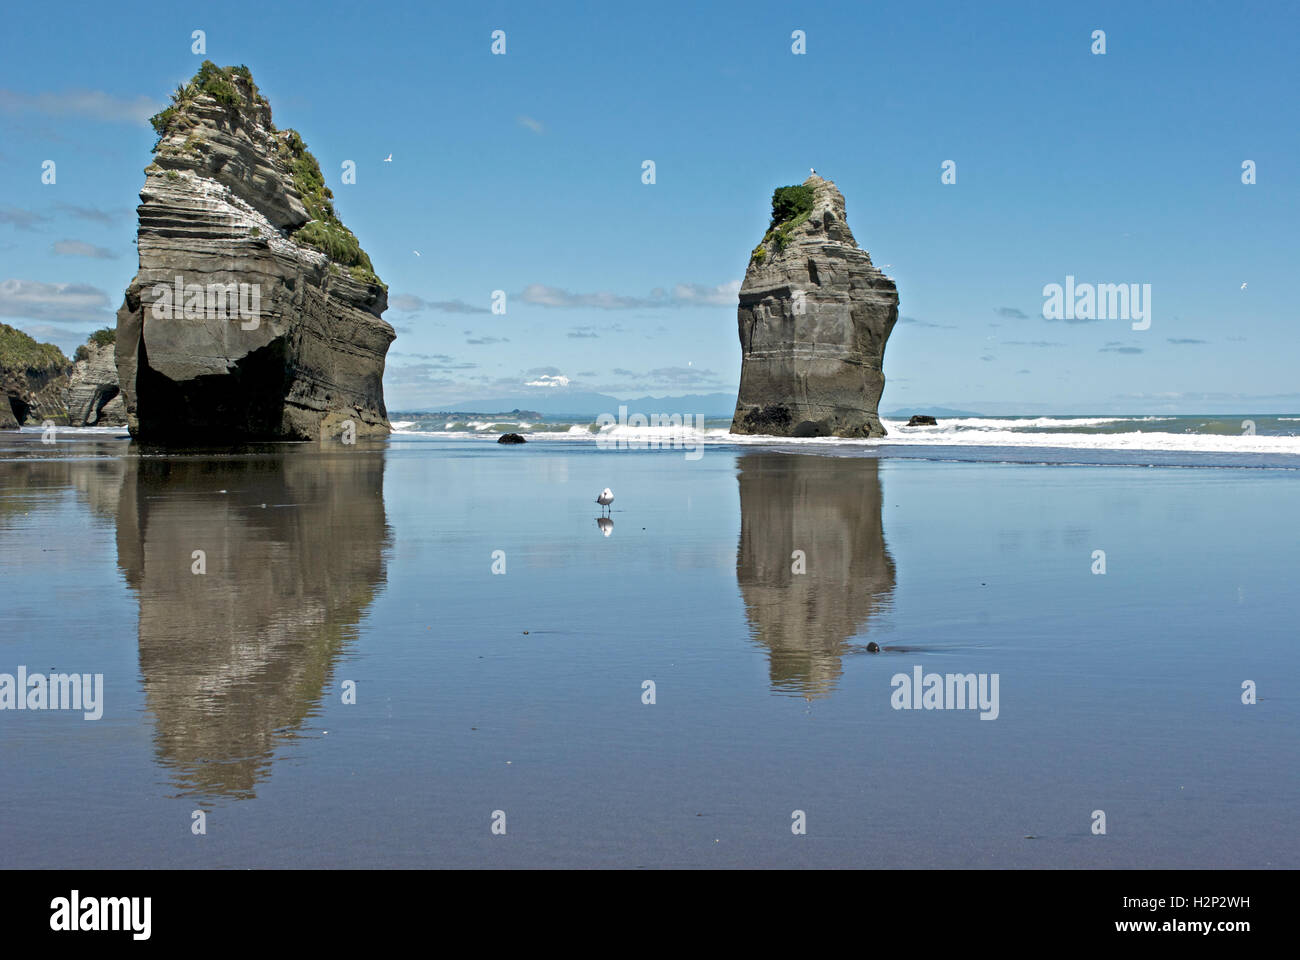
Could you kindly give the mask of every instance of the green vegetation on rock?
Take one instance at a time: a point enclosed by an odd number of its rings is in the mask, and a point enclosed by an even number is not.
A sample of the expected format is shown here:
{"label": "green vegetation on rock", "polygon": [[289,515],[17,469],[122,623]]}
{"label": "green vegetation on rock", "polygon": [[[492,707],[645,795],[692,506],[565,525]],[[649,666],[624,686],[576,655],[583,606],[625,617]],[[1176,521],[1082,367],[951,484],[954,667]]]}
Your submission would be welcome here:
{"label": "green vegetation on rock", "polygon": [[766,246],[770,241],[779,253],[790,241],[796,228],[804,223],[812,213],[815,202],[815,190],[808,185],[791,185],[778,188],[774,191],[771,202],[772,213],[768,231],[751,254],[751,260],[761,262],[766,258]]}
{"label": "green vegetation on rock", "polygon": [[374,272],[372,264],[353,233],[340,222],[334,209],[332,192],[326,185],[318,162],[295,130],[288,129],[279,133],[280,150],[292,173],[295,187],[300,195],[311,220],[292,234],[294,242],[323,251],[333,262],[347,268],[354,279],[386,288]]}
{"label": "green vegetation on rock", "polygon": [[211,61],[205,60],[189,83],[179,85],[171,95],[171,105],[151,118],[151,123],[160,138],[169,133],[174,125],[193,126],[185,112],[200,95],[211,96],[234,117],[242,109],[253,104],[265,106],[267,102],[259,92],[248,68],[244,66],[221,68]]}
{"label": "green vegetation on rock", "polygon": [[112,327],[106,327],[95,331],[89,336],[86,343],[78,347],[74,354],[74,361],[86,360],[90,358],[89,344],[101,347],[115,344],[116,338],[116,329]]}
{"label": "green vegetation on rock", "polygon": [[39,343],[26,334],[0,322],[0,368],[13,371],[23,370],[32,373],[45,373],[69,367],[71,363],[56,345],[47,343]]}
{"label": "green vegetation on rock", "polygon": [[769,230],[794,220],[802,214],[806,220],[806,215],[812,212],[815,200],[815,190],[807,185],[793,185],[778,188],[774,191],[771,202],[772,216]]}

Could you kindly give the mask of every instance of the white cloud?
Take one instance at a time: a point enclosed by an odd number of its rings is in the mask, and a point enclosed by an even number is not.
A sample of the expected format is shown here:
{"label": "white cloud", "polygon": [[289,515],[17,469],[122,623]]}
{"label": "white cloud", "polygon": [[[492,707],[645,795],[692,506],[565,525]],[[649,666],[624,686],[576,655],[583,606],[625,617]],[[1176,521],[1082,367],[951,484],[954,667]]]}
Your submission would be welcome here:
{"label": "white cloud", "polygon": [[52,284],[35,281],[8,279],[0,283],[0,315],[60,322],[77,322],[104,323],[112,316],[107,312],[108,298],[104,291],[90,285],[74,283]]}
{"label": "white cloud", "polygon": [[567,376],[561,375],[542,375],[536,379],[524,382],[526,386],[553,388],[560,388],[567,387],[571,381]]}

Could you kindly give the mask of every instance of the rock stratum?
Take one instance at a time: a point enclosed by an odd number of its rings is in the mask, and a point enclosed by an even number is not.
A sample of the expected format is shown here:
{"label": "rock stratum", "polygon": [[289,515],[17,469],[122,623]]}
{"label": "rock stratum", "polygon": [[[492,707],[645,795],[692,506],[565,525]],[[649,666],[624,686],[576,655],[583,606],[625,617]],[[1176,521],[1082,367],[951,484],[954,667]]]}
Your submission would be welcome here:
{"label": "rock stratum", "polygon": [[771,228],[753,252],[739,296],[738,325],[744,361],[731,433],[787,436],[882,437],[886,433],[877,413],[885,381],[882,366],[885,344],[899,316],[896,283],[874,266],[867,251],[859,248],[846,221],[844,198],[833,182],[813,174],[800,186],[780,188],[774,195]]}
{"label": "rock stratum", "polygon": [[138,237],[139,269],[117,314],[116,366],[129,430],[136,439],[165,443],[284,439],[315,440],[342,434],[350,420],[356,436],[386,435],[390,429],[382,391],[385,354],[396,333],[382,318],[388,294],[354,235],[339,221],[318,163],[295,131],[274,128],[270,107],[245,67],[221,68],[206,61],[194,79],[172,94],[172,105],[152,119],[159,136],[140,196]]}
{"label": "rock stratum", "polygon": [[68,423],[73,426],[121,426],[126,424],[126,409],[119,385],[115,357],[115,348],[111,329],[97,332],[77,352],[65,394],[68,413]]}

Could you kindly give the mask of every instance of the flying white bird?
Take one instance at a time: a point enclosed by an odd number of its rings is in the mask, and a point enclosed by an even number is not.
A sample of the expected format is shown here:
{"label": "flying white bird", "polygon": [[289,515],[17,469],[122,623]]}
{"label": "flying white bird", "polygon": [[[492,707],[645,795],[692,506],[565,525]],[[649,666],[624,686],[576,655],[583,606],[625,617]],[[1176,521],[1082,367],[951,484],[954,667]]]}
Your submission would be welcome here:
{"label": "flying white bird", "polygon": [[608,508],[612,503],[614,499],[614,495],[609,487],[603,489],[596,499],[595,502],[603,507]]}
{"label": "flying white bird", "polygon": [[392,162],[392,154],[390,153],[384,160],[383,162]]}
{"label": "flying white bird", "polygon": [[413,250],[413,252],[417,257],[421,256],[421,252],[417,250]]}
{"label": "flying white bird", "polygon": [[1243,282],[1241,285],[1240,289],[1243,290],[1247,289],[1247,282]]}

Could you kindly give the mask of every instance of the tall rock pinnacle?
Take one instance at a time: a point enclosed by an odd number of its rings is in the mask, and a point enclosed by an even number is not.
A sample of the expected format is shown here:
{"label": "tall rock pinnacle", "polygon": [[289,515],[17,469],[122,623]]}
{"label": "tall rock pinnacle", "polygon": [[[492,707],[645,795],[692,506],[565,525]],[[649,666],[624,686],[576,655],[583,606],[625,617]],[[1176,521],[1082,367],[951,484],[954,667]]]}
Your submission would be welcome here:
{"label": "tall rock pinnacle", "polygon": [[396,333],[382,318],[388,295],[356,238],[337,218],[320,166],[295,131],[275,129],[270,110],[247,69],[204,63],[192,81],[174,92],[171,105],[152,120],[159,137],[140,197],[138,239],[139,267],[117,316],[116,361],[130,433],[141,440],[192,443],[385,435],[390,430],[381,389],[385,354]]}
{"label": "tall rock pinnacle", "polygon": [[772,226],[753,252],[739,296],[738,323],[744,362],[731,433],[793,436],[882,437],[886,433],[876,411],[884,385],[882,362],[886,341],[898,318],[898,296],[894,282],[874,266],[867,251],[859,248],[846,222],[844,198],[833,182],[813,174],[801,186],[781,188],[774,193]]}

